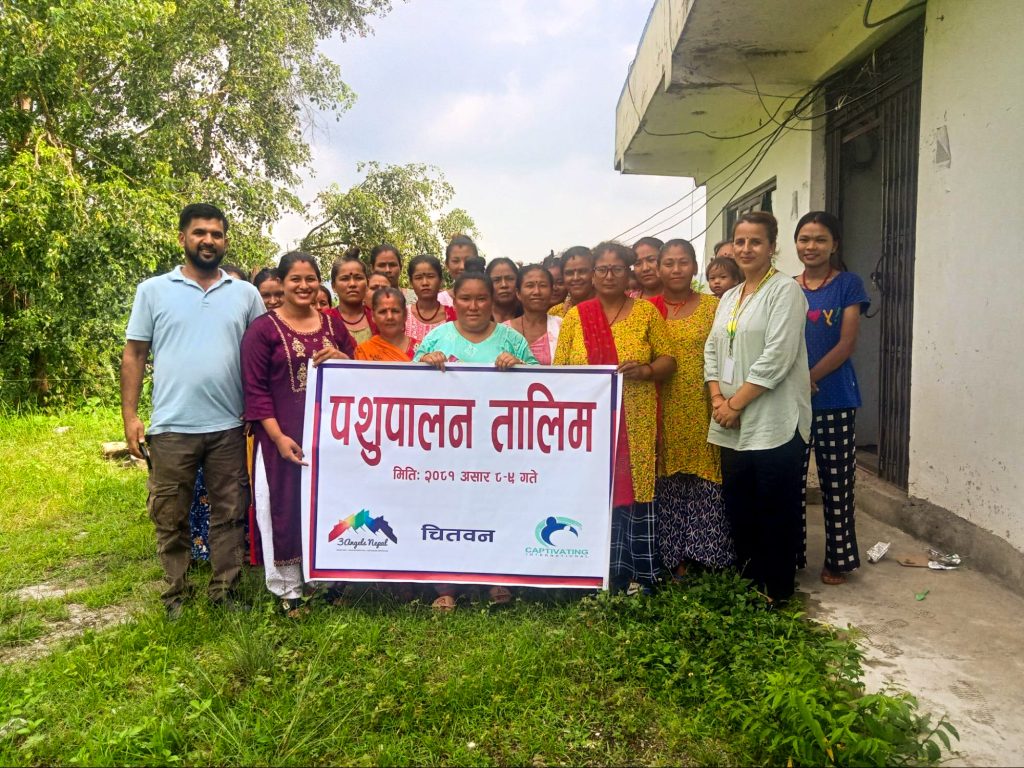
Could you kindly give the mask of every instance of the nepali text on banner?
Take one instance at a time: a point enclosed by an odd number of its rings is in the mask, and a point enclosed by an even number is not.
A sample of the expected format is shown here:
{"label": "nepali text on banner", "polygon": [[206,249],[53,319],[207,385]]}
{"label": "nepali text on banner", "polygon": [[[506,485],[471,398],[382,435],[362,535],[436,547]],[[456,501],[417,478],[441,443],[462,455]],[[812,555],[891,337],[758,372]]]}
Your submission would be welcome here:
{"label": "nepali text on banner", "polygon": [[306,580],[398,581],[607,588],[614,447],[622,378],[610,367],[516,367],[509,371],[452,363],[444,373],[424,365],[331,361],[309,371],[303,449],[309,466],[303,468],[303,566]]}

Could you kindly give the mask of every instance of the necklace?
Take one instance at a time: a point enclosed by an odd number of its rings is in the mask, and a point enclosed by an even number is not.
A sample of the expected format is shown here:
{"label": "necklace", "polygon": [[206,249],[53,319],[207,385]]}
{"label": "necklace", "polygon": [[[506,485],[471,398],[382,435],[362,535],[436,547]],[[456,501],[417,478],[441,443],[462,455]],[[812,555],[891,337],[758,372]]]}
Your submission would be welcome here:
{"label": "necklace", "polygon": [[806,270],[801,274],[800,281],[803,288],[809,291],[815,291],[819,290],[829,283],[836,273],[834,269],[830,268],[828,273],[826,276],[818,286],[814,288],[808,287],[806,280]]}
{"label": "necklace", "polygon": [[691,291],[682,302],[672,302],[663,296],[663,300],[668,307],[672,308],[671,315],[678,315],[689,302],[690,300],[695,294]]}
{"label": "necklace", "polygon": [[433,324],[437,317],[443,310],[443,306],[439,302],[432,316],[428,320],[423,314],[419,306],[419,302],[418,299],[415,303],[416,311],[423,323],[428,325]]}
{"label": "necklace", "polygon": [[361,324],[365,319],[365,313],[361,313],[359,319],[353,321],[349,321],[342,312],[340,308],[338,309],[339,315],[345,324],[351,326],[355,326]]}
{"label": "necklace", "polygon": [[[726,327],[729,343],[729,355],[732,356],[733,344],[737,331],[739,318],[749,303],[745,304],[743,302],[746,285],[745,285],[733,306]],[[772,265],[750,295],[751,297],[759,291],[764,284],[776,274],[776,269]]]}
{"label": "necklace", "polygon": [[[512,320],[512,324],[513,330],[516,330],[514,324],[518,319],[521,330],[520,332],[527,341],[533,343],[527,334],[526,315]],[[547,333],[547,317],[545,316],[542,321],[535,325],[541,329],[541,331],[532,341],[536,341],[536,339],[546,335]]]}
{"label": "necklace", "polygon": [[[322,318],[316,318],[315,315],[308,315],[304,317],[287,317],[281,312],[276,310],[272,310],[272,314],[278,318],[285,326],[294,332],[300,334],[308,334],[318,332],[321,330],[323,322]],[[298,325],[305,321],[311,321],[315,319],[319,322],[309,330],[305,330]]]}
{"label": "necklace", "polygon": [[629,298],[628,296],[623,298],[618,309],[615,314],[609,322],[608,320],[609,326],[613,325],[619,317],[625,305]]}

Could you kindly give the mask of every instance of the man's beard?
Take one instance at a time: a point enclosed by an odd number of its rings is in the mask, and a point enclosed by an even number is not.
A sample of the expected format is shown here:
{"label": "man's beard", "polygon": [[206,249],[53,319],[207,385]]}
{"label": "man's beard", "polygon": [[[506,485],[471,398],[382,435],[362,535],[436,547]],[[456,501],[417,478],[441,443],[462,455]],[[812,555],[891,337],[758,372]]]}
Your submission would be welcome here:
{"label": "man's beard", "polygon": [[217,270],[225,255],[224,251],[218,253],[216,248],[207,250],[206,253],[215,255],[211,258],[200,258],[200,248],[198,248],[192,252],[185,246],[184,251],[186,257],[193,266],[198,270],[202,272],[212,272]]}

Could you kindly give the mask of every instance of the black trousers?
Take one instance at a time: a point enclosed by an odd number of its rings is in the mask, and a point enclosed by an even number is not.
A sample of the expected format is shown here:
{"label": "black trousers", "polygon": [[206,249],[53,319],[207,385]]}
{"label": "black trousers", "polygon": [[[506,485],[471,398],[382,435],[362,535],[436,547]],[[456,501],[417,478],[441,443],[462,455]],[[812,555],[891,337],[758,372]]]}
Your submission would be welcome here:
{"label": "black trousers", "polygon": [[802,470],[806,444],[797,432],[792,439],[783,445],[772,449],[739,451],[725,448],[721,449],[724,506],[731,525],[736,551],[736,562],[742,573],[774,601],[781,602],[791,597],[794,591],[798,549],[802,539]]}

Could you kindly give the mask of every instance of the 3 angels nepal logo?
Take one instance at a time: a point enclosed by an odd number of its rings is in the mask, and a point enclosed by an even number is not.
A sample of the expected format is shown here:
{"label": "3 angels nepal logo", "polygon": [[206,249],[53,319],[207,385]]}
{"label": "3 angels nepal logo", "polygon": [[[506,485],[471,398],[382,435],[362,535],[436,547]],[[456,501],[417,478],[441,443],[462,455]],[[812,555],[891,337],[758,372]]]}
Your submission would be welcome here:
{"label": "3 angels nepal logo", "polygon": [[[333,542],[348,531],[355,532],[365,528],[376,537],[380,533],[392,542],[397,544],[397,538],[392,528],[383,516],[372,518],[368,510],[364,509],[337,523],[328,534],[328,541]],[[354,540],[347,538],[338,544],[357,546],[370,543],[365,539],[361,540]],[[386,542],[379,543],[386,546]]]}
{"label": "3 angels nepal logo", "polygon": [[584,558],[589,557],[589,549],[570,546],[579,538],[583,527],[580,522],[569,518],[550,516],[539,522],[535,528],[535,536],[538,543],[542,545],[538,547],[526,547],[527,556]]}

